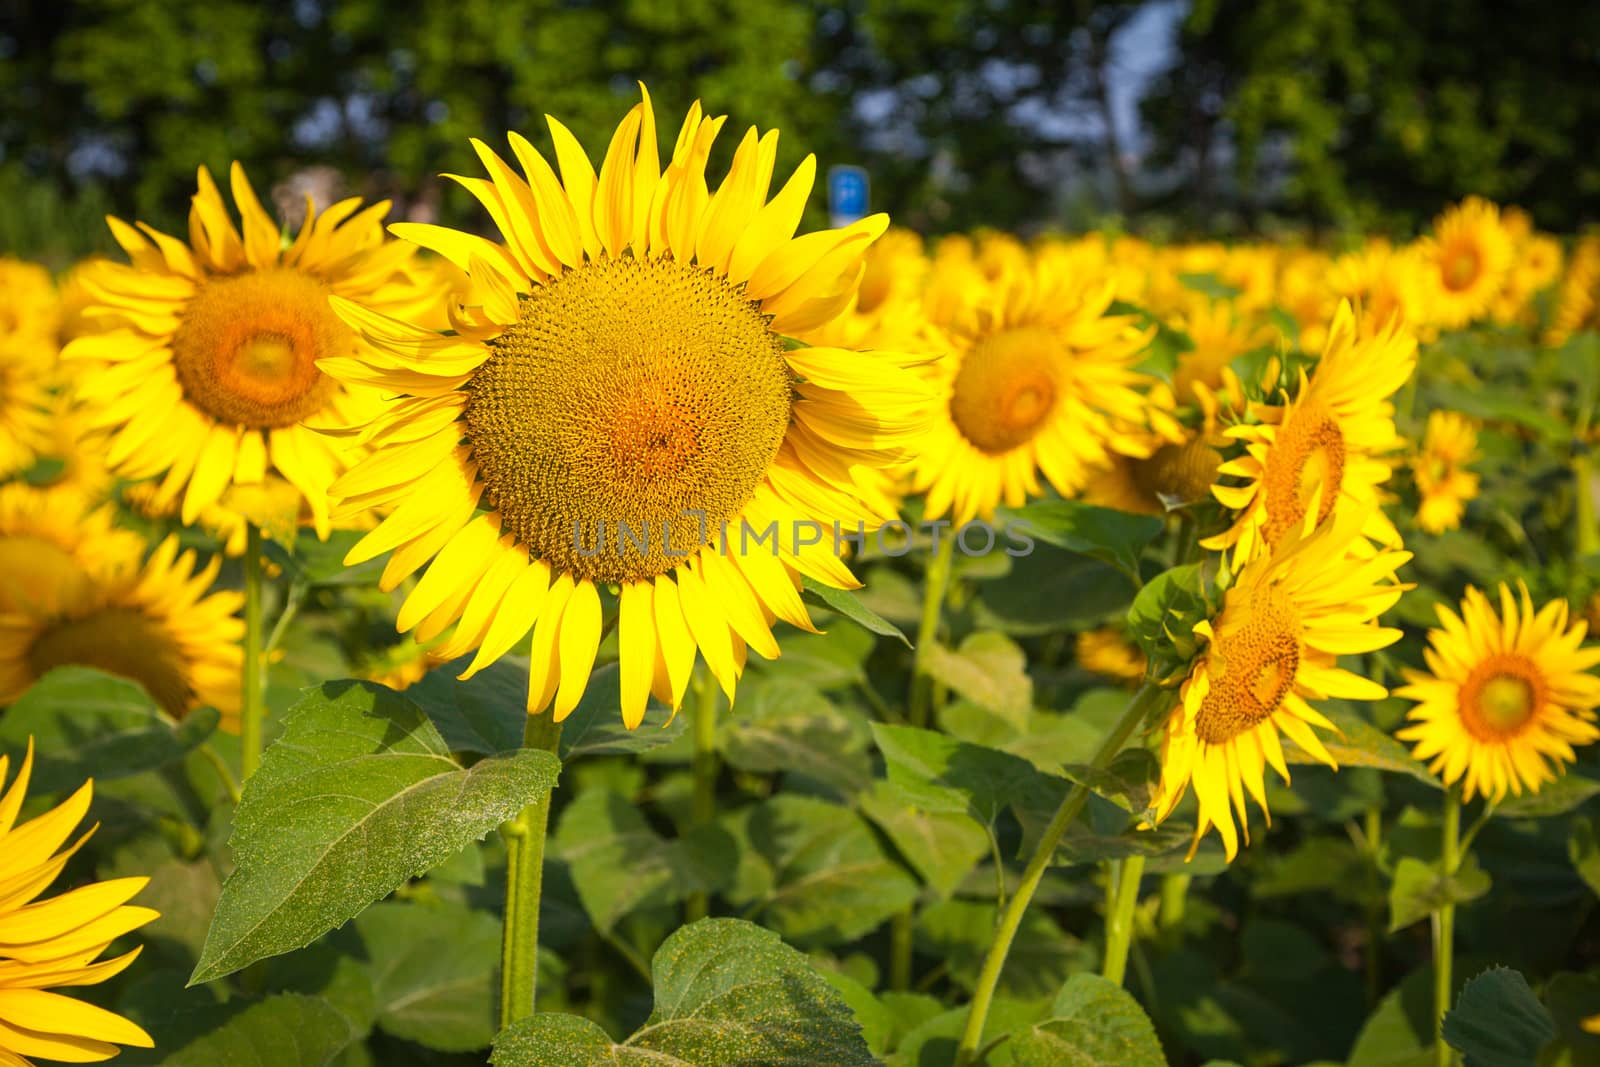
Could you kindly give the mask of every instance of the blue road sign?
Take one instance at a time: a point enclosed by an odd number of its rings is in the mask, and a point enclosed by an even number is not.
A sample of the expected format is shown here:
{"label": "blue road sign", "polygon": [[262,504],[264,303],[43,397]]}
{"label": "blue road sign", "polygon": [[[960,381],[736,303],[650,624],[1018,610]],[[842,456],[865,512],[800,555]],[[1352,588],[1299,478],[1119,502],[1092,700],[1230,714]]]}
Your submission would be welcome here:
{"label": "blue road sign", "polygon": [[827,177],[828,201],[832,227],[845,226],[866,216],[869,212],[869,179],[867,171],[860,166],[830,166]]}

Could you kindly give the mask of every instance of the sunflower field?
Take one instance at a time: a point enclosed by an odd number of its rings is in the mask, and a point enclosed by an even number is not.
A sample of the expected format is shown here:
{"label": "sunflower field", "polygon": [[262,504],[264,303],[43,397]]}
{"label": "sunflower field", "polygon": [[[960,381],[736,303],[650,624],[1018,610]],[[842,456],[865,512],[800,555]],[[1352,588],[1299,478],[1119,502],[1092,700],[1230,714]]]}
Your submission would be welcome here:
{"label": "sunflower field", "polygon": [[391,218],[387,201],[264,206],[243,167],[198,171],[185,232],[109,217],[119,253],[54,272],[11,255],[0,264],[0,1067],[97,1061],[178,1067],[855,1067],[1600,1064],[1600,595],[1600,237],[1545,234],[1525,211],[1473,197],[1449,205],[1415,238],[1159,243],[1114,230],[1021,238],[997,230],[924,237],[873,214],[831,229],[805,225],[819,165],[778,168],[777,133],[704,111],[660,116],[643,88],[606,143],[583,143],[561,122],[472,144],[480,169],[451,179],[483,208],[479,230]]}

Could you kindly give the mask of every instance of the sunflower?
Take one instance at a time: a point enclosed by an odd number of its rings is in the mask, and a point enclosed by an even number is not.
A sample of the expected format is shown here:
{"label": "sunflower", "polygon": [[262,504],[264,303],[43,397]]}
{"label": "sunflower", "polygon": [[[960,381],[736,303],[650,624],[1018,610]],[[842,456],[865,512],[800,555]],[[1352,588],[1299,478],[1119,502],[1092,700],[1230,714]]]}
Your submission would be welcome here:
{"label": "sunflower", "polygon": [[1309,378],[1301,370],[1296,394],[1282,405],[1260,408],[1264,423],[1234,426],[1223,433],[1245,443],[1246,454],[1223,464],[1218,473],[1243,479],[1245,484],[1212,487],[1218,501],[1238,514],[1230,528],[1201,542],[1205,548],[1232,551],[1232,566],[1237,571],[1260,551],[1272,549],[1314,511],[1316,524],[1343,510],[1358,510],[1368,517],[1366,535],[1387,544],[1398,544],[1398,534],[1377,507],[1379,486],[1390,477],[1393,468],[1380,457],[1403,444],[1395,429],[1390,398],[1410,376],[1416,363],[1416,340],[1394,320],[1376,333],[1358,332],[1351,306],[1344,301],[1335,315],[1324,352]]}
{"label": "sunflower", "polygon": [[1124,683],[1136,683],[1144,677],[1147,667],[1147,660],[1144,652],[1115,627],[1104,627],[1078,634],[1074,646],[1074,655],[1078,665],[1086,671]]}
{"label": "sunflower", "polygon": [[29,469],[48,446],[51,438],[50,407],[51,362],[47,351],[23,339],[0,336],[0,478],[11,477]]}
{"label": "sunflower", "polygon": [[162,542],[141,567],[135,559],[121,559],[89,568],[85,590],[50,610],[19,610],[0,615],[0,706],[13,702],[53,668],[70,665],[92,667],[138,682],[164,711],[177,718],[204,704],[220,710],[224,729],[237,732],[244,623],[236,616],[244,595],[235,591],[208,592],[221,564],[219,557],[197,571],[194,551],[179,554],[175,535]]}
{"label": "sunflower", "polygon": [[1114,288],[1060,258],[1038,259],[971,296],[946,327],[952,350],[949,357],[927,366],[927,373],[941,399],[933,429],[914,461],[912,491],[927,493],[925,516],[932,520],[949,513],[958,526],[978,517],[989,520],[1000,503],[1016,507],[1044,491],[1039,473],[1065,497],[1081,492],[1094,470],[1106,466],[1115,454],[1148,455],[1151,448],[1145,392],[1156,380],[1134,369],[1150,338],[1130,317],[1107,315]]}
{"label": "sunflower", "polygon": [[108,499],[115,479],[106,465],[107,440],[105,434],[90,428],[88,413],[66,392],[58,392],[49,399],[50,409],[48,428],[36,450],[34,466],[25,474],[29,483],[43,487],[72,489],[88,501],[97,503]]}
{"label": "sunflower", "polygon": [[1273,343],[1276,337],[1275,329],[1231,301],[1215,300],[1196,294],[1185,303],[1184,311],[1176,317],[1173,324],[1190,338],[1194,348],[1179,353],[1173,383],[1177,402],[1185,404],[1196,403],[1201,385],[1214,394],[1225,386],[1225,373],[1237,357]]}
{"label": "sunflower", "polygon": [[[133,877],[82,885],[45,901],[36,899],[60,874],[68,861],[93,832],[93,827],[69,845],[66,841],[86,814],[92,799],[92,780],[56,807],[17,826],[34,763],[31,738],[18,774],[0,800],[0,944],[0,1066],[33,1067],[31,1057],[78,1063],[103,1061],[117,1055],[119,1044],[151,1049],[155,1043],[143,1029],[118,1015],[50,990],[99,984],[124,971],[141,953],[139,946],[113,959],[94,962],[113,942],[159,917],[155,910],[126,903],[147,885],[149,878]],[[0,782],[8,776],[9,758],[0,754]]]}
{"label": "sunflower", "polygon": [[85,496],[69,487],[37,488],[22,482],[0,487],[0,614],[23,611],[46,614],[68,609],[90,597],[94,582],[90,575],[93,568],[125,566],[140,559],[145,543],[135,532],[115,528],[112,510],[106,506],[94,508]]}
{"label": "sunflower", "polygon": [[356,356],[363,344],[329,307],[329,295],[359,299],[376,310],[404,313],[430,301],[409,279],[410,245],[385,241],[381,224],[388,202],[364,208],[353,198],[308,216],[296,239],[285,248],[278,227],[263,210],[240,165],[233,164],[230,184],[244,224],[241,237],[210,174],[202,166],[190,214],[190,245],[140,224],[139,229],[110,218],[112,233],[133,262],[127,266],[108,262],[86,270],[81,282],[99,301],[88,309],[92,331],[68,343],[62,357],[96,366],[80,378],[79,395],[95,409],[94,426],[113,431],[108,458],[114,472],[133,480],[160,477],[160,495],[181,502],[182,521],[193,522],[207,506],[217,504],[232,485],[257,485],[274,471],[303,494],[321,538],[329,534],[327,488],[348,465],[343,447],[303,425],[342,426],[369,414],[379,395],[346,387],[317,370],[318,359]]}
{"label": "sunflower", "polygon": [[1562,346],[1575,332],[1600,329],[1600,235],[1581,238],[1574,250],[1559,288],[1544,344],[1554,347]]}
{"label": "sunflower", "polygon": [[1180,688],[1179,704],[1163,724],[1160,781],[1151,800],[1150,823],[1157,824],[1169,817],[1192,781],[1200,808],[1192,853],[1209,827],[1217,827],[1230,861],[1239,847],[1233,814],[1235,810],[1248,844],[1247,790],[1269,819],[1263,770],[1270,765],[1286,783],[1290,779],[1279,739],[1280,731],[1317,760],[1337,766],[1313,728],[1335,729],[1308,701],[1330,698],[1374,700],[1387,696],[1384,687],[1337,666],[1338,655],[1374,652],[1400,639],[1401,631],[1377,626],[1374,620],[1397,602],[1404,588],[1393,575],[1411,554],[1384,549],[1363,559],[1352,556],[1367,522],[1360,512],[1347,509],[1309,533],[1297,528],[1282,539],[1271,554],[1255,557],[1226,592],[1220,614],[1193,630],[1207,644]]}
{"label": "sunflower", "polygon": [[1467,197],[1461,204],[1450,207],[1435,221],[1433,234],[1418,243],[1431,318],[1446,328],[1460,328],[1487,314],[1504,285],[1505,275],[1512,265],[1512,241],[1501,224],[1498,207],[1479,197]]}
{"label": "sunflower", "polygon": [[649,694],[678,707],[698,649],[730,699],[749,648],[776,658],[775,620],[813,628],[799,595],[801,575],[841,588],[860,586],[835,552],[834,523],[850,534],[885,521],[853,491],[852,468],[889,465],[922,438],[932,395],[907,365],[922,357],[788,346],[784,339],[821,327],[853,301],[866,247],[887,227],[885,216],[793,238],[816,173],[809,155],[769,202],[777,132],[745,134],[721,188],[708,190],[706,159],[723,122],[692,106],[663,172],[648,94],[621,122],[597,174],[565,126],[549,119],[561,178],[521,135],[509,135],[522,175],[479,141],[473,143],[491,179],[455,178],[490,211],[504,244],[426,224],[397,224],[393,232],[439,253],[468,272],[473,288],[453,333],[441,334],[338,298],[333,306],[375,346],[364,356],[324,360],[322,369],[340,380],[381,385],[401,398],[361,433],[374,451],[333,486],[346,508],[399,504],[346,558],[351,565],[395,549],[380,581],[387,590],[434,558],[401,609],[397,626],[425,643],[458,622],[438,653],[450,659],[477,648],[466,678],[510,649],[533,627],[528,710],[566,718],[584,691],[602,634],[601,587],[617,587],[622,716],[630,729],[641,722]]}
{"label": "sunflower", "polygon": [[11,341],[47,358],[54,354],[60,318],[59,296],[49,271],[41,265],[8,256],[0,256],[0,341]]}
{"label": "sunflower", "polygon": [[1479,477],[1464,468],[1476,459],[1476,432],[1471,421],[1460,414],[1446,411],[1432,411],[1429,416],[1421,450],[1410,462],[1420,499],[1417,515],[1418,525],[1429,534],[1437,534],[1459,527],[1466,502],[1477,496]]}
{"label": "sunflower", "polygon": [[1431,326],[1424,292],[1421,260],[1414,249],[1396,250],[1386,240],[1371,240],[1360,250],[1338,256],[1329,267],[1326,284],[1336,296],[1353,302],[1360,324],[1369,331],[1379,329],[1394,318],[1424,337]]}
{"label": "sunflower", "polygon": [[1536,611],[1526,586],[1520,586],[1520,602],[1502,582],[1499,615],[1484,592],[1469,586],[1457,614],[1441,604],[1437,610],[1440,628],[1428,631],[1430,647],[1423,651],[1428,671],[1405,670],[1406,685],[1395,692],[1418,703],[1407,716],[1414,723],[1395,733],[1399,739],[1414,743],[1413,754],[1450,786],[1465,778],[1464,799],[1481,794],[1497,803],[1508,793],[1536,792],[1560,775],[1563,764],[1574,761],[1574,747],[1600,739],[1594,708],[1600,704],[1600,679],[1588,672],[1600,661],[1600,647],[1581,648],[1588,626],[1580,619],[1569,625],[1569,604],[1561,598]]}

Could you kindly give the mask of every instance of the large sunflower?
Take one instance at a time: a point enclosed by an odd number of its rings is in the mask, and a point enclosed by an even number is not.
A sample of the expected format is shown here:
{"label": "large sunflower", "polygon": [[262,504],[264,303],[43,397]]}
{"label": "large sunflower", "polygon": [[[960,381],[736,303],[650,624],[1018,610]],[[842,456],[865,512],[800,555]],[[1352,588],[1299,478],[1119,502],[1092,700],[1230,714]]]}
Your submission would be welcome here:
{"label": "large sunflower", "polygon": [[1395,692],[1419,703],[1408,714],[1413,723],[1395,734],[1414,745],[1412,753],[1451,786],[1464,778],[1465,800],[1480,794],[1499,802],[1507,793],[1537,792],[1574,759],[1574,747],[1600,739],[1594,708],[1600,704],[1600,679],[1588,672],[1600,661],[1600,647],[1581,648],[1588,626],[1580,619],[1569,624],[1569,608],[1564,598],[1552,601],[1536,612],[1526,586],[1520,588],[1520,603],[1505,583],[1500,584],[1500,614],[1480,590],[1468,587],[1458,615],[1442,605],[1437,608],[1440,627],[1429,632],[1430,646],[1424,652],[1428,671],[1405,670],[1406,685]]}
{"label": "large sunflower", "polygon": [[1160,781],[1151,801],[1151,823],[1167,819],[1192,783],[1200,806],[1194,844],[1214,825],[1231,860],[1239,847],[1234,812],[1248,844],[1247,791],[1268,816],[1263,770],[1270,765],[1286,783],[1290,778],[1278,735],[1285,734],[1309,754],[1333,767],[1337,765],[1312,728],[1335,729],[1309,702],[1329,698],[1376,700],[1388,695],[1381,685],[1337,666],[1338,655],[1369,653],[1394,643],[1402,632],[1377,626],[1374,620],[1397,601],[1404,588],[1394,580],[1394,571],[1411,557],[1408,552],[1383,550],[1362,559],[1350,554],[1361,538],[1364,515],[1347,510],[1310,533],[1292,530],[1271,554],[1255,557],[1226,592],[1221,612],[1212,620],[1194,627],[1206,646],[1180,689],[1180,701],[1163,726]]}
{"label": "large sunflower", "polygon": [[125,566],[138,561],[145,544],[135,532],[115,528],[110,506],[91,508],[89,499],[70,487],[40,489],[22,482],[0,487],[0,614],[21,611],[44,614],[66,610],[90,597],[94,585],[91,570]]}
{"label": "large sunflower", "polygon": [[95,408],[94,425],[113,430],[108,459],[115,472],[130,479],[161,477],[160,494],[171,501],[181,497],[183,522],[190,522],[234,485],[256,485],[274,470],[304,494],[320,537],[329,534],[327,489],[348,464],[343,447],[303,425],[345,425],[368,414],[375,397],[346,387],[317,370],[319,359],[357,355],[363,343],[329,308],[329,295],[359,299],[376,310],[404,313],[427,300],[406,274],[412,246],[384,239],[381,222],[389,203],[364,208],[352,198],[308,217],[288,248],[236,162],[231,171],[232,192],[243,222],[242,238],[208,170],[200,167],[187,244],[147,227],[109,219],[113,234],[133,264],[104,263],[87,267],[80,281],[100,302],[87,310],[90,331],[67,344],[62,358],[88,361],[96,370],[80,375],[79,395]]}
{"label": "large sunflower", "polygon": [[[34,1067],[31,1057],[77,1063],[106,1061],[119,1053],[118,1044],[151,1049],[155,1043],[142,1028],[114,1013],[51,990],[100,984],[122,972],[141,954],[138,947],[111,959],[94,962],[113,942],[160,916],[155,910],[126,903],[147,885],[148,878],[134,877],[84,884],[46,900],[37,900],[93,831],[93,827],[68,845],[68,839],[89,810],[93,782],[87,782],[57,807],[17,825],[34,763],[31,739],[17,776],[0,800],[0,1067]],[[7,777],[9,758],[0,755],[0,782]]]}
{"label": "large sunflower", "polygon": [[1446,328],[1461,328],[1488,313],[1502,289],[1507,271],[1512,267],[1512,241],[1500,221],[1499,210],[1495,205],[1479,197],[1468,197],[1459,204],[1448,208],[1435,222],[1432,234],[1419,242],[1430,317]]}
{"label": "large sunflower", "polygon": [[1296,394],[1282,405],[1261,408],[1263,423],[1239,425],[1223,432],[1245,443],[1245,454],[1220,466],[1219,474],[1243,479],[1243,484],[1213,486],[1213,495],[1237,515],[1228,529],[1200,543],[1207,548],[1232,551],[1232,566],[1236,571],[1262,551],[1274,548],[1287,534],[1300,528],[1313,508],[1317,524],[1344,510],[1361,510],[1367,517],[1367,536],[1393,545],[1399,536],[1376,506],[1379,486],[1390,477],[1393,468],[1379,456],[1404,444],[1394,427],[1392,396],[1412,374],[1416,360],[1416,341],[1395,319],[1376,333],[1358,331],[1350,304],[1343,302],[1330,327],[1327,345],[1309,380],[1302,370]]}
{"label": "large sunflower", "polygon": [[706,158],[723,121],[691,108],[663,172],[648,95],[618,126],[598,173],[566,127],[549,119],[561,178],[524,137],[509,135],[521,175],[483,144],[473,143],[491,179],[457,178],[496,220],[503,244],[429,224],[397,224],[393,232],[435,251],[468,272],[472,288],[452,333],[438,333],[338,298],[333,306],[375,346],[368,354],[321,363],[337,379],[381,386],[402,397],[362,433],[374,451],[333,486],[346,508],[398,505],[346,558],[351,564],[395,549],[380,582],[387,590],[435,557],[401,609],[398,625],[424,641],[459,623],[438,654],[448,659],[478,648],[465,678],[506,652],[533,627],[529,711],[569,715],[585,688],[603,630],[600,587],[617,586],[622,715],[629,728],[641,722],[649,694],[679,706],[698,650],[730,697],[750,647],[769,659],[780,653],[770,626],[777,620],[812,627],[799,595],[801,574],[839,588],[859,585],[835,554],[834,522],[849,534],[884,520],[852,489],[854,469],[888,465],[923,434],[931,397],[903,355],[788,346],[784,339],[823,326],[854,298],[866,247],[888,224],[880,214],[846,228],[793,237],[815,176],[810,156],[769,202],[777,133],[744,135],[722,187],[711,193],[705,179]]}
{"label": "large sunflower", "polygon": [[94,667],[138,682],[168,714],[177,718],[204,704],[222,712],[224,729],[237,732],[244,623],[237,617],[244,595],[228,590],[208,592],[220,566],[220,557],[196,571],[196,555],[192,550],[179,555],[176,536],[164,540],[141,567],[136,557],[90,568],[84,592],[48,611],[19,610],[0,615],[0,706],[14,701],[51,669],[71,665]]}
{"label": "large sunflower", "polygon": [[1085,277],[1069,258],[1053,256],[1017,262],[996,282],[968,294],[964,302],[932,311],[945,327],[954,352],[926,369],[941,399],[933,429],[914,460],[913,491],[927,493],[925,516],[932,520],[949,513],[958,526],[978,517],[990,519],[998,505],[1018,506],[1044,491],[1040,474],[1065,497],[1079,493],[1093,470],[1107,466],[1115,455],[1147,455],[1154,445],[1149,439],[1144,391],[1156,382],[1134,369],[1150,337],[1130,317],[1105,314],[1114,296],[1113,285]]}

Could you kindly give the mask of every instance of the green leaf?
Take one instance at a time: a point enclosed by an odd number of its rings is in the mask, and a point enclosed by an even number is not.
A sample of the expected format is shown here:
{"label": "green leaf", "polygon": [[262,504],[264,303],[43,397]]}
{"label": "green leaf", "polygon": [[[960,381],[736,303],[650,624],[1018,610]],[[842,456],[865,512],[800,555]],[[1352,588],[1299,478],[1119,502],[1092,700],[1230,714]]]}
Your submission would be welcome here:
{"label": "green leaf", "polygon": [[596,1024],[573,1016],[545,1013],[523,1019],[497,1035],[490,1061],[495,1067],[721,1067],[733,1064],[827,1064],[831,1067],[868,1067],[875,1062],[847,1002],[802,956],[769,931],[737,919],[705,919],[677,931],[663,943],[652,964],[655,1006],[642,1028],[617,1045]]}
{"label": "green leaf", "polygon": [[[1422,763],[1413,758],[1406,747],[1347,707],[1331,702],[1318,708],[1338,728],[1342,736],[1319,733],[1319,737],[1340,768],[1367,767],[1382,771],[1407,775],[1436,789],[1443,787]],[[1322,761],[1301,749],[1293,740],[1285,736],[1282,740],[1285,761],[1290,764],[1307,765],[1324,765]]]}
{"label": "green leaf", "polygon": [[1489,875],[1478,866],[1475,857],[1469,855],[1455,875],[1445,876],[1438,866],[1412,857],[1402,857],[1396,866],[1389,896],[1391,921],[1388,932],[1394,933],[1428,916],[1446,904],[1460,904],[1479,898],[1488,892],[1491,883]]}
{"label": "green leaf", "polygon": [[1536,818],[1567,814],[1600,793],[1600,782],[1571,772],[1560,775],[1553,781],[1545,783],[1537,792],[1509,798],[1495,807],[1494,816],[1498,818]]}
{"label": "green leaf", "polygon": [[51,670],[0,716],[0,748],[19,761],[32,737],[36,754],[29,792],[40,794],[76,789],[91,777],[102,781],[136,775],[175,763],[215,733],[219,714],[212,708],[197,709],[176,725],[162,713],[141,686],[129,680],[89,668],[68,667]]}
{"label": "green leaf", "polygon": [[[560,756],[564,763],[580,757],[644,752],[670,744],[681,736],[688,728],[688,716],[673,716],[669,709],[650,699],[645,719],[637,729],[628,730],[621,720],[620,675],[618,665],[613,662],[597,667],[592,673],[584,693],[577,706],[564,721],[560,741]],[[518,661],[524,693],[526,689],[526,668]]]}
{"label": "green leaf", "polygon": [[1118,985],[1098,975],[1078,974],[1068,979],[1053,1002],[1048,1019],[1011,1036],[1015,1067],[1166,1067],[1166,1060],[1152,1023],[1136,1000]]}
{"label": "green leaf", "polygon": [[871,762],[867,749],[869,734],[861,714],[838,707],[819,691],[796,678],[758,676],[741,685],[738,706],[719,722],[717,743],[727,763],[736,769],[763,774],[793,772],[824,784],[846,798],[866,787],[871,777]]}
{"label": "green leaf", "polygon": [[[1014,997],[1042,999],[1053,995],[1072,973],[1097,966],[1097,952],[1060,928],[1056,921],[1039,908],[1025,912],[997,988]],[[981,967],[993,942],[998,910],[993,903],[957,898],[926,906],[916,916],[915,939],[920,952],[947,965],[950,980],[969,993],[976,988]]]}
{"label": "green leaf", "polygon": [[429,671],[418,681],[404,691],[404,698],[418,706],[433,724],[451,751],[487,755],[520,747],[526,726],[527,660],[508,656],[489,666],[465,683],[455,677],[469,667],[473,657],[466,656]]}
{"label": "green leaf", "polygon": [[429,906],[415,903],[383,902],[368,908],[354,920],[370,962],[377,1025],[391,1035],[442,1051],[470,1051],[488,1046],[495,1034],[495,1003],[500,959],[501,922],[493,914],[456,905]]}
{"label": "green leaf", "polygon": [[1470,979],[1462,988],[1454,1008],[1445,1014],[1442,1029],[1444,1041],[1463,1054],[1466,1067],[1534,1067],[1541,1048],[1556,1037],[1555,1021],[1520,973],[1508,968],[1496,967]]}
{"label": "green leaf", "polygon": [[1153,677],[1166,680],[1186,668],[1199,648],[1193,632],[1196,625],[1208,617],[1209,611],[1205,595],[1205,573],[1200,564],[1188,564],[1164,571],[1143,585],[1135,597],[1128,613],[1129,634],[1145,653]]}
{"label": "green leaf", "polygon": [[728,827],[742,840],[737,886],[729,892],[736,903],[755,905],[762,922],[791,940],[828,943],[851,941],[869,933],[918,896],[918,886],[909,873],[888,856],[868,823],[851,809],[815,798],[782,793],[727,820]]}
{"label": "green leaf", "polygon": [[1179,281],[1186,287],[1218,301],[1231,299],[1239,294],[1242,290],[1235,286],[1223,282],[1213,273],[1196,273],[1190,272],[1177,274]]}
{"label": "green leaf", "polygon": [[192,982],[210,981],[262,958],[298,948],[340,925],[403,883],[448,859],[554,786],[559,767],[552,753],[522,749],[485,758],[466,771],[452,761],[446,743],[415,703],[374,684],[340,681],[311,690],[285,715],[282,736],[266,751],[261,767],[246,785],[229,840],[237,865],[225,884]]}
{"label": "green leaf", "polygon": [[888,778],[928,811],[969,813],[982,824],[992,824],[999,813],[1041,776],[1030,762],[1009,753],[953,739],[937,732],[910,727],[873,723],[871,729],[887,764]]}
{"label": "green leaf", "polygon": [[1033,684],[1027,672],[1027,654],[1005,635],[992,632],[979,632],[968,635],[954,652],[934,640],[926,642],[921,654],[924,668],[933,678],[979,706],[1012,720],[1025,720],[1033,706]]}
{"label": "green leaf", "polygon": [[1026,524],[1027,532],[1049,544],[1108,563],[1129,576],[1139,586],[1139,563],[1145,549],[1166,526],[1160,517],[1134,514],[1075,501],[1046,500],[1036,502],[1019,509],[1001,508],[998,513],[1001,520],[1009,525]]}
{"label": "green leaf", "polygon": [[1049,544],[1040,544],[1027,556],[1006,560],[1010,566],[1001,577],[977,582],[978,600],[973,606],[973,619],[978,626],[1019,636],[1042,635],[1065,629],[1080,629],[1126,609],[1133,593],[1126,575],[1104,563],[1061,550]]}
{"label": "green leaf", "polygon": [[1597,837],[1594,821],[1587,817],[1577,817],[1572,820],[1568,833],[1567,851],[1574,868],[1595,895],[1600,896],[1600,837]]}
{"label": "green leaf", "polygon": [[871,633],[897,639],[908,648],[913,646],[899,628],[868,608],[850,591],[837,589],[825,585],[808,576],[802,576],[802,597],[806,602],[826,608],[853,621]]}
{"label": "green leaf", "polygon": [[948,897],[989,850],[989,838],[985,828],[966,813],[929,811],[918,806],[913,796],[894,784],[880,781],[857,799],[863,813],[882,829],[919,875],[942,897]]}
{"label": "green leaf", "polygon": [[584,790],[563,812],[553,846],[567,863],[580,898],[595,927],[607,932],[623,918],[640,907],[677,901],[693,891],[715,892],[724,889],[736,861],[734,840],[720,827],[707,826],[679,840],[668,840],[653,831],[635,803],[611,789]]}
{"label": "green leaf", "polygon": [[311,586],[362,585],[375,584],[384,567],[384,560],[379,558],[354,566],[345,566],[344,557],[367,533],[359,530],[334,530],[327,541],[319,541],[312,531],[302,529],[289,548],[273,539],[263,541],[263,554],[270,560],[282,567],[286,574]]}
{"label": "green leaf", "polygon": [[[150,1063],[158,1062],[164,1067],[217,1067],[224,1064],[257,1067],[325,1067],[360,1037],[350,1021],[340,1011],[321,999],[295,994],[276,994],[245,1008],[216,1029]],[[139,1062],[130,1050],[117,1058],[130,1067]]]}

